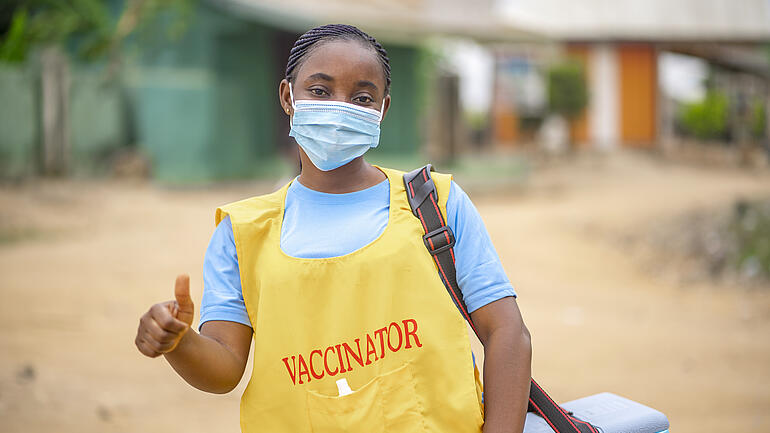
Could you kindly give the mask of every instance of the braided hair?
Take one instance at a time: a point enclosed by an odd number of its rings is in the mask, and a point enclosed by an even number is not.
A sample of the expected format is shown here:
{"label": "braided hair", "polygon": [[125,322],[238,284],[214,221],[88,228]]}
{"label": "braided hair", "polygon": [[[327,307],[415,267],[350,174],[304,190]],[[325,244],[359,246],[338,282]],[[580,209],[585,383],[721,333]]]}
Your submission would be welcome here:
{"label": "braided hair", "polygon": [[296,80],[296,73],[309,52],[320,43],[336,40],[356,40],[369,45],[376,53],[383,70],[386,82],[385,91],[386,96],[389,92],[391,81],[390,75],[391,71],[389,61],[386,50],[375,39],[356,27],[350,25],[340,24],[328,24],[311,29],[298,38],[290,51],[285,74],[286,80],[292,83]]}

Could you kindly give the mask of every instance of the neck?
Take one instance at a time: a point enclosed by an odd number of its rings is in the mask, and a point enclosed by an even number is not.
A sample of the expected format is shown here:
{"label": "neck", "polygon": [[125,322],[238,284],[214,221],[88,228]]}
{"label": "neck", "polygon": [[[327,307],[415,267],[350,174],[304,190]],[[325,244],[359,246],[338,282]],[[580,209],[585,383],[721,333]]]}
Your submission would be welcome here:
{"label": "neck", "polygon": [[314,166],[306,155],[301,155],[302,165],[302,170],[298,180],[301,184],[310,189],[321,192],[338,194],[359,191],[375,185],[386,179],[386,177],[383,172],[366,162],[363,157],[359,157],[347,164],[333,170],[327,171],[323,171]]}

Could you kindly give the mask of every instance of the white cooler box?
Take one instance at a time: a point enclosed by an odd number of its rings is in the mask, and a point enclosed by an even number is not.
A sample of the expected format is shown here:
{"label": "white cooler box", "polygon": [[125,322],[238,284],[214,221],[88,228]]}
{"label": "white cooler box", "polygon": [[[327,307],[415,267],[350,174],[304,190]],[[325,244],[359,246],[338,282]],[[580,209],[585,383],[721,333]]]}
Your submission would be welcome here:
{"label": "white cooler box", "polygon": [[[611,393],[601,393],[565,403],[560,406],[575,415],[578,419],[589,422],[599,429],[601,433],[668,433],[669,423],[665,415],[658,411],[638,403]],[[524,433],[553,433],[553,431],[543,418],[533,413],[528,413],[526,417]]]}

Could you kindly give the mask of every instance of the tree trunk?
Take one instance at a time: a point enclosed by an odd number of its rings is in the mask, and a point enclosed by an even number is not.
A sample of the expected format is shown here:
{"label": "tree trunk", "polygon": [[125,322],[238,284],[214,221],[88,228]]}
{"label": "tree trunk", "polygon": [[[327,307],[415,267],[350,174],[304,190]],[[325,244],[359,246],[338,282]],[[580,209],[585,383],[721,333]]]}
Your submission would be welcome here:
{"label": "tree trunk", "polygon": [[69,112],[68,102],[69,98],[69,70],[66,56],[56,45],[44,48],[41,54],[41,94],[42,142],[41,162],[43,175],[61,175],[67,173],[69,166],[70,153]]}

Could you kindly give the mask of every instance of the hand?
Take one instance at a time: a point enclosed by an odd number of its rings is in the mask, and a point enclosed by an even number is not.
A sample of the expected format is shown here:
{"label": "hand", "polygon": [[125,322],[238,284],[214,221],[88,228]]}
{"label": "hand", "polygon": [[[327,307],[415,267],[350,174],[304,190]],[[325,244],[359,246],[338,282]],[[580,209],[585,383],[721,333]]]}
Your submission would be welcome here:
{"label": "hand", "polygon": [[141,317],[135,341],[136,346],[142,354],[153,358],[165,353],[173,351],[177,346],[192,324],[194,312],[194,305],[189,293],[189,275],[179,275],[176,280],[175,287],[175,296],[176,300],[155,304]]}

